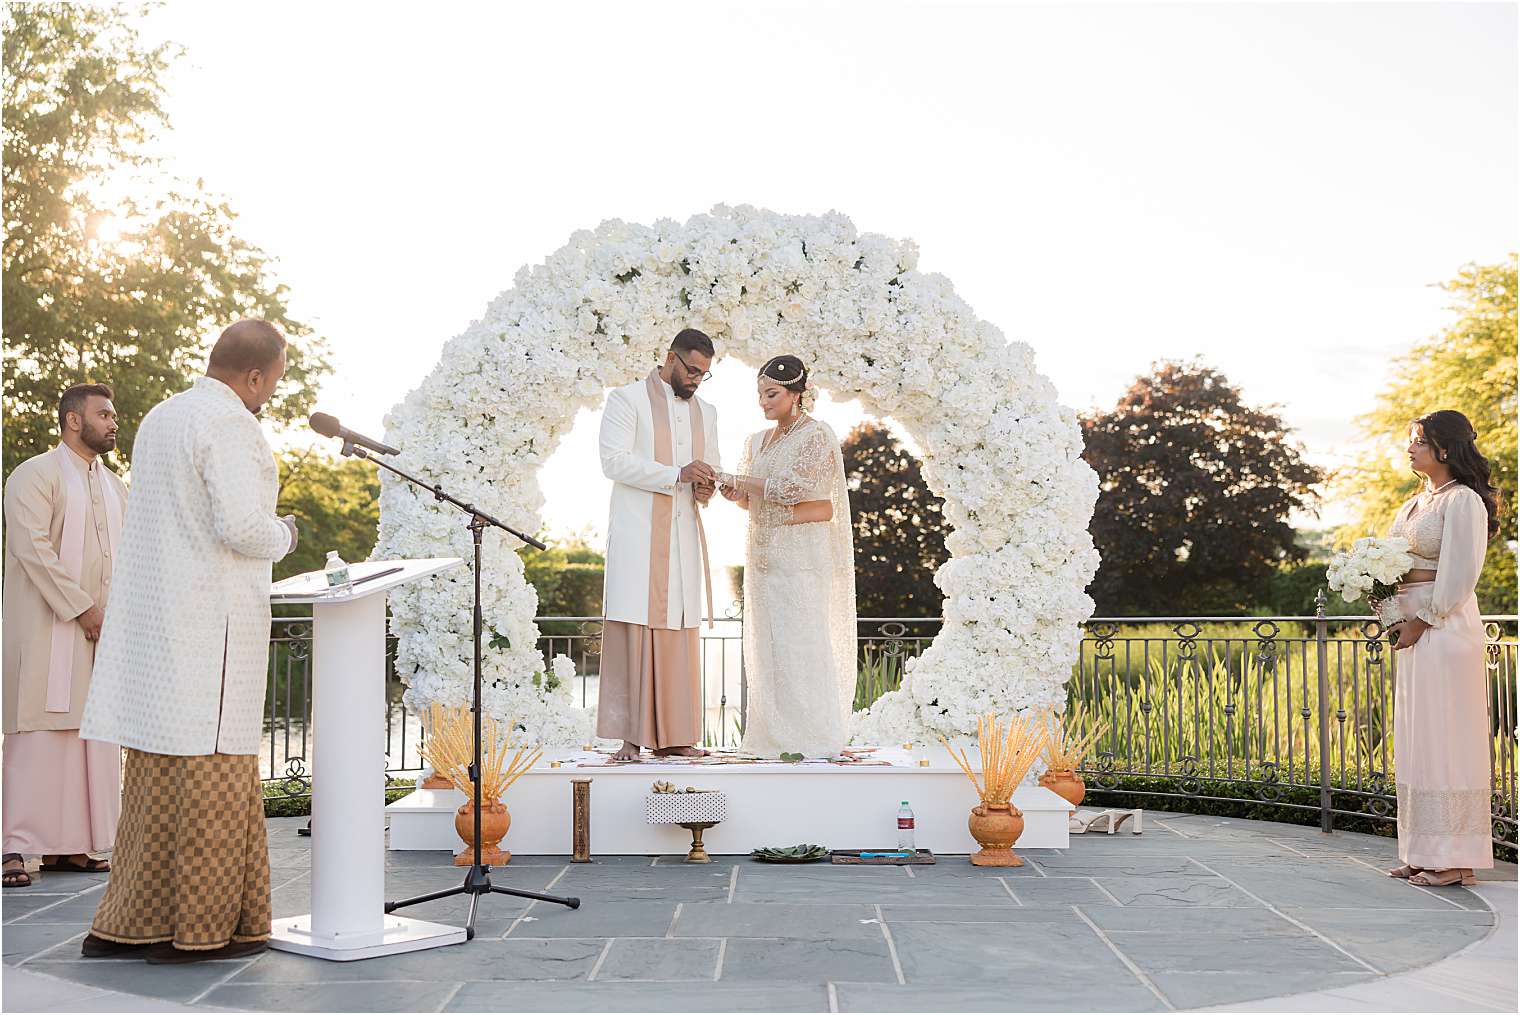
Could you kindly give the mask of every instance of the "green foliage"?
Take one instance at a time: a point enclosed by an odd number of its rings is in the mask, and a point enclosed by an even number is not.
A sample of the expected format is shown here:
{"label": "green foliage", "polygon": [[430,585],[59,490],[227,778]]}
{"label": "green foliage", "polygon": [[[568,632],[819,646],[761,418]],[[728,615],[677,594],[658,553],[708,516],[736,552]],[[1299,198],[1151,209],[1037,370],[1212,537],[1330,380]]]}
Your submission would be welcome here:
{"label": "green foliage", "polygon": [[867,422],[856,427],[841,441],[854,531],[857,607],[860,616],[891,617],[940,617],[943,597],[933,580],[934,572],[950,557],[944,544],[950,528],[942,513],[943,500],[932,493],[923,478],[921,464],[884,426]]}
{"label": "green foliage", "polygon": [[1241,612],[1253,605],[1277,564],[1303,558],[1287,520],[1291,511],[1309,506],[1320,473],[1304,461],[1302,449],[1290,442],[1290,429],[1274,411],[1244,405],[1239,390],[1218,371],[1199,365],[1163,362],[1138,379],[1111,410],[1083,418],[1085,457],[1099,475],[1100,492],[1090,530],[1103,561],[1090,589],[1100,615],[1214,615]]}
{"label": "green foliage", "polygon": [[1326,598],[1325,611],[1327,616],[1371,615],[1371,609],[1365,601],[1347,602],[1340,595],[1329,590],[1326,578],[1327,564],[1323,561],[1295,561],[1280,564],[1268,577],[1254,606],[1257,615],[1284,616],[1315,616],[1317,607],[1316,595],[1323,590]]}
{"label": "green foliage", "polygon": [[[550,541],[548,550],[541,551],[525,546],[518,551],[523,560],[526,578],[538,593],[538,616],[599,617],[602,613],[605,558],[602,552],[592,547],[586,535],[577,535],[561,541]],[[579,631],[579,624],[562,622],[540,625],[544,635],[573,635]]]}
{"label": "green foliage", "polygon": [[601,615],[605,558],[602,552],[592,547],[585,536],[576,536],[562,541],[551,541],[547,550],[541,551],[525,546],[519,550],[527,579],[538,593],[538,615],[596,617]]}
{"label": "green foliage", "polygon": [[315,449],[286,452],[279,457],[280,485],[278,512],[297,516],[299,539],[296,550],[275,564],[275,580],[323,567],[327,552],[334,549],[349,563],[366,560],[372,551],[378,535],[380,485],[375,466],[357,459],[335,457]]}
{"label": "green foliage", "polygon": [[[1393,381],[1379,396],[1375,410],[1358,420],[1367,444],[1358,462],[1337,476],[1338,489],[1357,505],[1357,518],[1337,533],[1343,544],[1364,535],[1385,533],[1400,505],[1419,488],[1420,479],[1405,468],[1403,453],[1412,419],[1439,409],[1454,409],[1468,416],[1478,434],[1478,446],[1494,466],[1492,480],[1504,499],[1499,539],[1516,540],[1517,440],[1517,256],[1512,253],[1504,264],[1467,266],[1441,287],[1453,297],[1454,321],[1442,332],[1419,343],[1393,361]],[[1507,601],[1514,602],[1513,571]]]}
{"label": "green foliage", "polygon": [[[268,256],[236,235],[232,210],[200,187],[166,178],[150,144],[165,127],[163,78],[174,54],[168,46],[147,47],[129,14],[118,6],[50,3],[6,4],[3,19],[3,213],[5,234],[0,269],[3,300],[4,471],[54,444],[58,394],[75,382],[98,381],[113,384],[120,421],[117,456],[128,464],[137,424],[151,406],[187,386],[201,368],[208,339],[239,317],[259,317],[276,324],[292,338],[286,381],[265,412],[278,421],[306,414],[328,366],[323,343],[287,314],[287,289],[270,281]],[[138,180],[166,181],[151,195]]]}
{"label": "green foliage", "polygon": [[1497,538],[1490,543],[1475,591],[1483,614],[1512,615],[1517,614],[1517,584],[1516,575],[1517,561],[1515,552]]}

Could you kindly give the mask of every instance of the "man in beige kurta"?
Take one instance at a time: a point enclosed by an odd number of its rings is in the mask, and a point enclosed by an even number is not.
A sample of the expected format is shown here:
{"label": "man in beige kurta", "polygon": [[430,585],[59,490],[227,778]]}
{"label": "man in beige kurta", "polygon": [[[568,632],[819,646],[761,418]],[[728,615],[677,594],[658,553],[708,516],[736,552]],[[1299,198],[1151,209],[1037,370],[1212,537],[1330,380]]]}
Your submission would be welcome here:
{"label": "man in beige kurta", "polygon": [[109,870],[109,865],[86,854],[113,848],[120,807],[120,748],[111,743],[81,740],[78,732],[107,601],[127,493],[125,485],[99,458],[115,448],[117,425],[110,387],[80,384],[63,393],[59,407],[62,442],[52,450],[29,459],[16,467],[4,490],[5,568],[3,595],[3,812],[1,816],[6,886],[29,884],[23,858],[41,856],[44,872]]}

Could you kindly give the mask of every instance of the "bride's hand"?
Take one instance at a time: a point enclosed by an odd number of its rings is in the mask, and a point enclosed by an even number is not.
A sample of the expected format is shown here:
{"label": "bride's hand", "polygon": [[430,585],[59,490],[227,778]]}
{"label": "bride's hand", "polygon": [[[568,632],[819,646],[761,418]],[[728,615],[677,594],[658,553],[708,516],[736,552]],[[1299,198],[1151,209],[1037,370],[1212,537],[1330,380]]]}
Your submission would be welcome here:
{"label": "bride's hand", "polygon": [[719,491],[725,498],[731,502],[736,502],[740,500],[741,496],[740,492],[736,487],[726,486],[719,486]]}

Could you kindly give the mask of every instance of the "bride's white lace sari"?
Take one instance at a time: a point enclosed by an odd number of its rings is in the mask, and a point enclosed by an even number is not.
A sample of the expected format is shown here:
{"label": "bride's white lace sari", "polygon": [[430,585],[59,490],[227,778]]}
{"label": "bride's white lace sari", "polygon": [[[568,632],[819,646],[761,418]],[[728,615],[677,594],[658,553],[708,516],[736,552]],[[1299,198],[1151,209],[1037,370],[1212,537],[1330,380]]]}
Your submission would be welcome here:
{"label": "bride's white lace sari", "polygon": [[[823,421],[808,419],[767,447],[764,432],[749,438],[741,457],[739,487],[748,496],[749,522],[744,580],[744,659],[747,689],[743,750],[768,758],[792,751],[811,757],[834,757],[845,744],[856,684],[856,605],[852,531],[842,455],[837,436]],[[806,501],[829,501],[833,515],[829,521],[792,523],[792,506]]]}

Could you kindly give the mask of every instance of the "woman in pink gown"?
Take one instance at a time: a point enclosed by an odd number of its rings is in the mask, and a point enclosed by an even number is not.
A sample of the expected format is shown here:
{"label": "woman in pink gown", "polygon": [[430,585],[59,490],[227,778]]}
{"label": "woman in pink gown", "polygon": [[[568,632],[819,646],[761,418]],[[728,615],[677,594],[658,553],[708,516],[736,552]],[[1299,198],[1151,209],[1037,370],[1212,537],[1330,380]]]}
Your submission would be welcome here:
{"label": "woman in pink gown", "polygon": [[1476,447],[1476,435],[1465,415],[1442,409],[1412,423],[1408,453],[1411,469],[1425,478],[1424,488],[1399,510],[1389,534],[1409,539],[1415,563],[1395,597],[1396,671],[1394,745],[1400,866],[1388,873],[1426,887],[1474,883],[1473,869],[1493,867],[1491,828],[1491,733],[1485,672],[1485,636],[1475,592],[1489,539],[1498,531],[1499,497],[1489,483],[1490,465]]}

